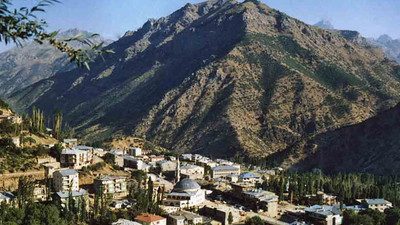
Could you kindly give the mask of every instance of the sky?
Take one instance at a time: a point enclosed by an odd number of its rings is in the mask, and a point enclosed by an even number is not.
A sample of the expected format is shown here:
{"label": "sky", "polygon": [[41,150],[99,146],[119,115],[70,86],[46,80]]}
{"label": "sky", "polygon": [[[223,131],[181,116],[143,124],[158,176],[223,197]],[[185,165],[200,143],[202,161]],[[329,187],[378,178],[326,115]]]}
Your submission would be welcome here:
{"label": "sky", "polygon": [[[72,28],[76,28],[92,32],[97,33],[107,38],[115,40],[129,30],[135,30],[142,26],[149,18],[159,18],[168,15],[188,3],[196,3],[204,0],[58,0],[62,2],[47,8],[47,12],[38,14],[39,18],[46,19],[49,24],[49,30],[66,30]],[[262,0],[264,3],[289,15],[310,24],[314,24],[323,19],[328,20],[333,24],[336,29],[343,29],[356,30],[366,37],[378,37],[382,34],[387,34],[394,38],[400,38],[400,0]],[[30,6],[38,0],[14,0],[14,6]],[[0,52],[12,47],[0,43]]]}

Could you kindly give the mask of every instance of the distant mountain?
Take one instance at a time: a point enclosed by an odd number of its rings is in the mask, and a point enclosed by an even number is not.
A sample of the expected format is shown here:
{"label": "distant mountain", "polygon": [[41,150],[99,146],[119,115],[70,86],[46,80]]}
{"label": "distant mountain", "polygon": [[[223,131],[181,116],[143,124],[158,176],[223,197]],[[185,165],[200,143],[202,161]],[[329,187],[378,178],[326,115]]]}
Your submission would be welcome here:
{"label": "distant mountain", "polygon": [[[77,69],[57,74],[18,91],[7,98],[14,109],[23,112],[35,106],[50,114],[56,109],[62,109],[66,121],[88,139],[99,139],[108,137],[112,134],[119,134],[142,137],[168,149],[203,153],[225,157],[231,156],[238,152],[255,156],[269,156],[290,151],[315,136],[367,120],[383,110],[393,107],[399,102],[400,90],[400,68],[396,63],[387,59],[380,48],[372,46],[358,32],[321,29],[302,22],[256,1],[239,2],[231,0],[219,0],[187,5],[168,16],[157,20],[150,20],[135,32],[127,32],[122,38],[107,47],[116,53],[107,56],[104,62],[101,58],[91,64],[91,71]],[[294,164],[300,156],[292,157]]]}
{"label": "distant mountain", "polygon": [[400,39],[393,39],[388,35],[382,35],[377,39],[369,39],[369,41],[373,44],[382,48],[387,56],[392,59],[397,61],[400,65]]}
{"label": "distant mountain", "polygon": [[313,25],[324,29],[332,30],[335,29],[333,25],[332,25],[330,21],[326,20],[322,20],[317,23]]}
{"label": "distant mountain", "polygon": [[[55,49],[48,44],[41,45],[35,42],[28,42],[23,44],[23,47],[16,47],[0,54],[0,97],[3,97],[39,81],[50,77],[56,73],[68,71],[75,68],[74,64],[70,63],[66,55]],[[65,31],[58,34],[57,38],[64,38],[73,37],[80,33],[84,34],[84,36],[88,37],[92,34],[86,31],[81,31],[77,29],[72,29]],[[99,43],[103,41],[107,45],[111,43],[111,41],[98,36],[90,39],[95,43]],[[80,43],[75,41],[70,43],[73,48],[82,48],[87,47]]]}

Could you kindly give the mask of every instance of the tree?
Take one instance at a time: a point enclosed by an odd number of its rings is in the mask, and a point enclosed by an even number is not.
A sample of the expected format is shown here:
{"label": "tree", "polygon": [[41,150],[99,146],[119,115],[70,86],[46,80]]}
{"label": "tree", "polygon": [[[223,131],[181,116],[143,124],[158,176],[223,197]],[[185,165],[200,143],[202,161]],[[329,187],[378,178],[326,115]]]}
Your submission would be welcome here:
{"label": "tree", "polygon": [[19,207],[23,207],[25,204],[33,201],[34,184],[32,180],[30,178],[23,176],[25,177],[20,177],[18,183],[18,190],[17,194],[18,204]]}
{"label": "tree", "polygon": [[256,217],[248,218],[246,219],[245,224],[246,225],[265,225],[265,222],[258,216],[254,216]]}
{"label": "tree", "polygon": [[[88,39],[98,34],[94,34],[88,38],[84,38],[82,34],[80,34],[74,37],[61,40],[55,38],[59,31],[48,33],[45,28],[47,26],[47,22],[42,19],[38,19],[36,14],[40,12],[45,12],[45,8],[59,2],[58,0],[42,0],[36,5],[31,8],[25,7],[20,7],[22,8],[12,10],[12,0],[0,0],[0,42],[4,42],[6,44],[14,43],[20,46],[22,45],[22,41],[31,40],[31,39],[40,44],[47,42],[55,48],[67,54],[71,62],[75,62],[79,66],[85,66],[89,71],[89,62],[93,61],[93,56],[113,53],[113,50],[102,49],[104,43],[95,44]],[[77,41],[87,46],[87,49],[73,49],[68,43],[72,41]]]}
{"label": "tree", "polygon": [[60,136],[62,128],[62,112],[61,110],[57,110],[54,115],[53,124],[53,132],[54,136],[56,139],[60,139]]}
{"label": "tree", "polygon": [[232,212],[229,212],[228,218],[226,219],[228,219],[228,223],[231,224],[233,223],[233,217]]}

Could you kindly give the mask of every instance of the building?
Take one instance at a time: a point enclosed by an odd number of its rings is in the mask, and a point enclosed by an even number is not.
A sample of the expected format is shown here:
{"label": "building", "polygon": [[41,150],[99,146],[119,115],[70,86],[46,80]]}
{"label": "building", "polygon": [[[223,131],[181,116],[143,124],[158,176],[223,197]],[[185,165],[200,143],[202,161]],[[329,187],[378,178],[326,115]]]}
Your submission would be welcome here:
{"label": "building", "polygon": [[110,151],[112,152],[108,153],[114,157],[114,160],[115,164],[119,166],[119,167],[123,167],[124,165],[124,160],[123,155],[121,155],[117,152]]}
{"label": "building", "polygon": [[186,165],[180,166],[180,173],[184,178],[197,179],[202,179],[204,176],[205,171],[204,168],[196,165],[191,165],[190,164]]}
{"label": "building", "polygon": [[193,180],[188,178],[184,178],[186,179],[183,179],[175,185],[173,190],[172,191],[172,192],[166,194],[166,198],[163,202],[163,205],[184,208],[189,208],[194,207],[199,205],[205,201],[205,191],[201,189],[200,185],[196,182]]}
{"label": "building", "polygon": [[361,204],[362,205],[366,208],[372,209],[373,210],[377,210],[384,213],[385,209],[391,208],[393,207],[392,203],[384,199],[364,199],[362,200],[358,200]]}
{"label": "building", "polygon": [[61,167],[68,167],[72,169],[80,169],[83,167],[90,165],[92,158],[89,156],[87,151],[80,150],[74,149],[63,149],[61,153],[60,159]]}
{"label": "building", "polygon": [[248,172],[244,172],[246,173],[243,173],[238,176],[238,180],[239,182],[250,183],[261,183],[261,181],[262,181],[260,176],[256,174]]}
{"label": "building", "polygon": [[139,215],[135,218],[135,222],[136,221],[143,225],[166,225],[167,219],[163,217],[157,215],[145,213],[143,213]]}
{"label": "building", "polygon": [[47,193],[48,191],[46,185],[36,184],[34,188],[33,195],[35,203],[36,202],[42,202],[47,201],[48,193]]}
{"label": "building", "polygon": [[206,218],[203,217],[203,216],[193,213],[185,211],[180,211],[173,213],[169,214],[167,221],[167,224],[170,225],[190,225],[205,224],[206,222]]}
{"label": "building", "polygon": [[141,160],[139,159],[137,159],[131,156],[125,156],[123,157],[124,163],[124,167],[127,168],[142,170],[148,172],[150,167],[151,166],[149,166]]}
{"label": "building", "polygon": [[[126,179],[125,177],[109,176],[101,176],[94,179],[94,188],[96,192],[106,194],[116,194],[123,195],[127,193],[127,184]],[[113,197],[117,197],[117,195],[113,195]]]}
{"label": "building", "polygon": [[73,169],[63,169],[65,170],[60,170],[53,173],[53,180],[54,190],[57,192],[66,192],[71,191],[69,190],[75,191],[79,190],[79,176],[78,172]]}
{"label": "building", "polygon": [[13,193],[9,192],[0,192],[0,204],[4,202],[4,203],[9,204],[11,204],[15,198],[15,195]]}
{"label": "building", "polygon": [[278,214],[278,197],[275,193],[259,189],[255,189],[250,191],[246,191],[242,193],[243,198],[243,202],[250,207],[251,207],[256,210],[260,209],[264,210],[269,217],[276,217]]}
{"label": "building", "polygon": [[[57,192],[54,196],[53,198],[55,202],[61,202],[61,206],[64,207],[65,207],[68,205],[68,201],[71,196],[74,199],[76,208],[77,207],[81,207],[80,206],[81,201],[89,201],[88,200],[87,197],[87,192],[84,190],[82,189],[78,191],[66,192]],[[86,205],[88,206],[88,202],[87,203]]]}
{"label": "building", "polygon": [[233,166],[219,166],[211,168],[211,176],[213,179],[218,178],[225,178],[230,175],[240,175],[240,168]]}
{"label": "building", "polygon": [[142,149],[140,148],[134,147],[130,147],[128,151],[128,154],[135,157],[140,156],[142,156]]}
{"label": "building", "polygon": [[124,219],[120,219],[117,221],[112,223],[112,225],[140,225],[140,223]]}
{"label": "building", "polygon": [[153,184],[154,190],[158,190],[159,187],[161,187],[163,188],[165,192],[169,192],[169,191],[173,190],[174,184],[165,179],[162,178],[154,174],[148,174],[147,177],[151,179],[153,182]]}
{"label": "building", "polygon": [[223,207],[225,208],[218,207],[216,208],[212,207],[205,205],[207,206],[205,206],[199,210],[199,214],[205,216],[221,223],[224,225],[226,225],[230,223],[228,221],[229,213],[231,213],[233,217],[233,223],[236,223],[240,221],[240,216],[237,211],[232,208]]}
{"label": "building", "polygon": [[327,205],[314,205],[309,208],[305,209],[305,211],[306,221],[312,223],[310,224],[320,225],[318,224],[325,225],[341,225],[343,219],[342,212],[340,209],[340,205],[329,206]]}
{"label": "building", "polygon": [[156,163],[160,169],[162,173],[163,172],[171,172],[176,171],[177,167],[177,163],[175,162],[164,160],[160,161],[156,162]]}
{"label": "building", "polygon": [[61,168],[60,163],[58,162],[54,162],[56,163],[47,163],[43,165],[43,166],[45,170],[45,177],[48,178],[53,178],[53,173],[59,169]]}
{"label": "building", "polygon": [[164,156],[158,156],[152,155],[150,156],[149,157],[149,161],[152,162],[156,163],[156,162],[164,160]]}
{"label": "building", "polygon": [[95,150],[93,147],[81,145],[76,145],[78,146],[73,147],[73,149],[83,151],[87,153],[87,156],[89,164],[92,164],[93,162],[93,158]]}

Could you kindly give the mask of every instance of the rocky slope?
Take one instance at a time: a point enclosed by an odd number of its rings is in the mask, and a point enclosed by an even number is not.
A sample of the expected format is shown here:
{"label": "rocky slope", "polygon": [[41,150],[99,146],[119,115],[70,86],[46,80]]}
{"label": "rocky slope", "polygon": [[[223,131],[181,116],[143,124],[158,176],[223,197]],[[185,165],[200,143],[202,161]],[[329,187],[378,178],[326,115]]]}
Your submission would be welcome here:
{"label": "rocky slope", "polygon": [[327,20],[322,20],[313,25],[324,29],[331,30],[335,29],[331,22]]}
{"label": "rocky slope", "polygon": [[[39,81],[50,77],[58,72],[68,71],[75,68],[74,64],[69,62],[68,58],[63,54],[48,44],[41,45],[34,42],[27,42],[21,47],[16,47],[0,54],[0,97],[3,97]],[[57,38],[66,38],[73,37],[80,33],[84,34],[87,38],[91,35],[89,32],[77,30],[78,29],[71,29],[58,34]],[[98,36],[90,39],[95,43],[105,42],[106,45],[112,42],[110,41]],[[71,42],[71,46],[75,48],[81,48],[86,47],[78,42]]]}
{"label": "rocky slope", "polygon": [[62,108],[66,120],[88,138],[97,139],[113,134],[132,135],[142,137],[169,149],[207,153],[220,156],[231,156],[237,151],[244,151],[255,155],[266,156],[286,151],[298,143],[305,141],[310,137],[345,126],[361,122],[398,103],[400,91],[400,68],[396,63],[386,58],[379,48],[371,46],[359,33],[352,31],[330,31],[306,24],[256,1],[237,2],[232,0],[219,0],[187,5],[169,16],[158,20],[150,20],[136,32],[127,32],[124,37],[109,46],[116,53],[107,57],[105,61],[99,59],[91,65],[91,72],[80,69],[58,74],[51,78],[41,81],[14,94],[8,99],[16,110],[25,111],[34,105],[48,113]]}
{"label": "rocky slope", "polygon": [[382,35],[377,39],[369,39],[370,42],[374,45],[381,47],[384,51],[387,56],[392,59],[397,61],[400,65],[400,39],[392,39],[390,36],[386,35]]}
{"label": "rocky slope", "polygon": [[319,135],[314,139],[309,141],[306,147],[301,152],[305,159],[295,166],[304,169],[320,168],[325,171],[333,173],[338,172],[365,172],[384,175],[393,174],[397,174],[400,169],[400,156],[399,152],[400,140],[399,136],[400,130],[400,105],[381,113],[377,116],[359,124],[342,128],[338,130]]}

